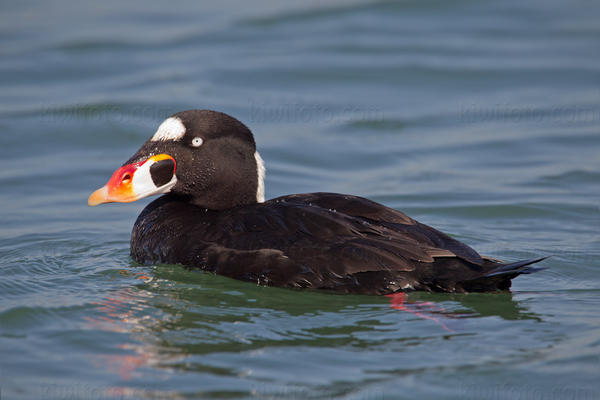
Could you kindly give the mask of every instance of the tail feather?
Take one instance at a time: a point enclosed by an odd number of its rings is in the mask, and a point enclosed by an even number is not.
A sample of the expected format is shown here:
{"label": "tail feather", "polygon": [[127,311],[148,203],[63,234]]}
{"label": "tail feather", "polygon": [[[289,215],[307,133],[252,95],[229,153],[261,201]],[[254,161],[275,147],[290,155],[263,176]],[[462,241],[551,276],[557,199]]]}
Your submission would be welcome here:
{"label": "tail feather", "polygon": [[549,257],[541,257],[543,258],[532,259],[520,261],[508,264],[498,264],[498,266],[486,274],[474,279],[461,282],[461,286],[464,291],[471,292],[486,292],[500,290],[509,290],[511,286],[511,280],[521,274],[527,274],[539,271],[545,269],[544,267],[530,267],[533,264],[541,261]]}
{"label": "tail feather", "polygon": [[504,265],[502,265],[485,275],[485,277],[492,277],[501,275],[512,274],[528,274],[546,269],[545,267],[531,267],[530,265],[537,263],[544,260],[550,256],[540,257],[542,258],[524,260]]}

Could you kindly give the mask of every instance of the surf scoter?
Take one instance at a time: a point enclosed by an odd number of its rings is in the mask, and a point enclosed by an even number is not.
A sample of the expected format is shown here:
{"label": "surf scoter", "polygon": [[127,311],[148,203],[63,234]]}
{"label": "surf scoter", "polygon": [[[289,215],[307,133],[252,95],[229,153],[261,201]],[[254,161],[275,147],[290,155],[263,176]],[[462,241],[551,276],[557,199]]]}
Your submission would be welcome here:
{"label": "surf scoter", "polygon": [[265,169],[251,132],[243,123],[224,113],[206,110],[189,110],[175,114],[164,121],[153,136],[121,167],[115,171],[106,185],[93,193],[88,200],[90,206],[111,202],[131,202],[154,194],[164,194],[144,209],[135,222],[131,238],[131,257],[141,263],[181,264],[238,279],[281,287],[326,289],[350,293],[381,294],[412,290],[457,292],[508,290],[514,277],[542,269],[529,266],[544,258],[526,260],[508,264],[482,256],[465,244],[396,210],[357,196],[329,193],[294,194],[264,201]]}

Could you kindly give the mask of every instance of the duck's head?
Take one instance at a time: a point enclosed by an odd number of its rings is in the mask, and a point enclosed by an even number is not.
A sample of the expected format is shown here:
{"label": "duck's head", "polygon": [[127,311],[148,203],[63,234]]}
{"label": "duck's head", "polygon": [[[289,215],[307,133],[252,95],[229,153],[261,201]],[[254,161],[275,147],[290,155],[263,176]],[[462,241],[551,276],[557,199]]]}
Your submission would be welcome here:
{"label": "duck's head", "polygon": [[258,153],[252,133],[243,123],[226,114],[208,110],[188,110],[173,115],[161,123],[156,132],[131,158],[115,171],[106,185],[92,193],[88,200],[90,206],[111,202],[130,202],[156,194],[171,193],[201,207],[212,209],[225,209],[241,205],[264,201],[264,177],[265,171],[262,159]]}

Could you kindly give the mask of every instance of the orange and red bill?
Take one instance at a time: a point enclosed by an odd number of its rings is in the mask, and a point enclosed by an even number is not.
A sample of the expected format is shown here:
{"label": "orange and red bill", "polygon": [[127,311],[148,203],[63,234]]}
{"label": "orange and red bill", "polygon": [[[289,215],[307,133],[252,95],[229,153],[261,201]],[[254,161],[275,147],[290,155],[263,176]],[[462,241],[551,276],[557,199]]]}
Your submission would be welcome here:
{"label": "orange and red bill", "polygon": [[105,203],[114,202],[131,202],[156,194],[168,193],[177,182],[175,173],[176,165],[174,158],[167,154],[159,154],[150,157],[145,160],[131,164],[124,165],[115,171],[105,186],[93,192],[88,199],[88,205],[93,206]]}

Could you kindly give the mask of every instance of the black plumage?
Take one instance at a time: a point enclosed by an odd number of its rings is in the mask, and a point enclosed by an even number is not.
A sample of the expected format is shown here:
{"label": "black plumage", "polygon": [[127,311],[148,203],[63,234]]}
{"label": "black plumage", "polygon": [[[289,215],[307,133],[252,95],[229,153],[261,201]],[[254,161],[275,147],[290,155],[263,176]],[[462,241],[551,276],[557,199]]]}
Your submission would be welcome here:
{"label": "black plumage", "polygon": [[[411,290],[455,292],[508,290],[514,277],[539,270],[530,265],[542,259],[530,260],[507,264],[481,256],[470,247],[433,228],[415,221],[399,211],[360,197],[329,193],[294,194],[259,203],[260,172],[254,139],[249,129],[239,121],[225,114],[203,110],[191,110],[173,115],[186,126],[185,136],[174,140],[148,141],[127,163],[132,163],[159,153],[167,153],[175,158],[177,183],[168,193],[148,205],[137,219],[131,236],[131,256],[140,263],[177,263],[242,280],[283,287],[325,289],[351,293],[382,294]],[[203,141],[202,147],[192,148],[189,143],[199,136]],[[170,176],[162,176],[161,180],[167,182]]]}
{"label": "black plumage", "polygon": [[454,292],[508,290],[511,279],[520,274],[538,270],[527,265],[540,260],[525,261],[511,266],[481,257],[473,249],[441,232],[418,222],[397,211],[360,197],[328,193],[312,193],[285,196],[268,201],[224,210],[210,210],[197,207],[172,195],[163,196],[147,206],[136,221],[131,240],[131,257],[142,263],[178,263],[227,276],[260,284],[286,287],[326,289],[352,293],[381,294],[410,290]]}

